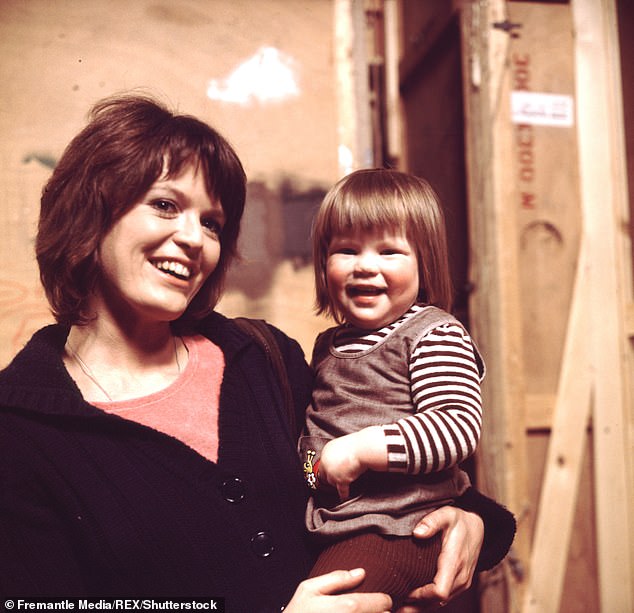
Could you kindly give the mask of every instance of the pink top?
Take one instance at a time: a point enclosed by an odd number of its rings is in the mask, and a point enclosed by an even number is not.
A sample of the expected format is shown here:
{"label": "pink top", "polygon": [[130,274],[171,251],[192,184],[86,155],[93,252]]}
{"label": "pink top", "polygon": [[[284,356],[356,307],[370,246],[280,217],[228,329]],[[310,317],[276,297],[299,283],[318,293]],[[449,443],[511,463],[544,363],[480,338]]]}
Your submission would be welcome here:
{"label": "pink top", "polygon": [[128,400],[108,402],[94,402],[93,404],[105,411],[150,427],[178,439],[211,461],[218,461],[218,413],[220,390],[224,369],[224,356],[220,348],[202,335],[183,337],[189,355],[188,362],[184,370],[176,380],[166,388],[150,395]]}

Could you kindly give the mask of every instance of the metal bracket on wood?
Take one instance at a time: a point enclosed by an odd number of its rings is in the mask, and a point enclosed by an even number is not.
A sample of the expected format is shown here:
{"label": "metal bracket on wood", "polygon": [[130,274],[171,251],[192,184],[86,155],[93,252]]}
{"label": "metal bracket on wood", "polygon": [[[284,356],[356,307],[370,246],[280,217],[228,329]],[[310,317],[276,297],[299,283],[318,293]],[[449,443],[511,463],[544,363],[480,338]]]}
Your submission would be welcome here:
{"label": "metal bracket on wood", "polygon": [[517,23],[513,23],[507,19],[503,21],[493,22],[492,25],[493,28],[500,29],[504,31],[509,34],[511,38],[519,38],[519,34],[514,30],[521,28],[523,24]]}

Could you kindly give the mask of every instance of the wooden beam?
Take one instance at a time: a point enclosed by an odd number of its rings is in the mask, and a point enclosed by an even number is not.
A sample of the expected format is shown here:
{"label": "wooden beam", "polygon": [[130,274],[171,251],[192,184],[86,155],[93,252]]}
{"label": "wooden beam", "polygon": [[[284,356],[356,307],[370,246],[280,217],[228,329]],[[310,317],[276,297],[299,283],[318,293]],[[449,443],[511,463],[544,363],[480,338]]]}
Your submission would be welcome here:
{"label": "wooden beam", "polygon": [[[482,610],[515,611],[515,591],[522,589],[521,572],[528,565],[529,535],[525,527],[529,509],[527,487],[526,449],[520,308],[518,282],[518,234],[516,216],[507,203],[517,201],[515,170],[512,163],[513,140],[510,118],[510,105],[500,102],[510,98],[510,72],[508,62],[509,38],[506,32],[493,28],[492,24],[505,19],[506,12],[504,0],[465,3],[461,16],[463,39],[463,62],[470,238],[471,249],[470,276],[475,289],[470,296],[470,311],[473,333],[486,357],[488,372],[483,389],[486,411],[482,445],[478,455],[478,482],[480,487],[509,506],[519,519],[520,527],[509,559],[520,572],[505,574],[512,584],[505,586],[498,581],[482,582]],[[499,609],[499,602],[506,598],[506,605]]]}
{"label": "wooden beam", "polygon": [[591,374],[587,325],[589,315],[590,269],[587,245],[582,238],[581,248],[573,298],[568,324],[545,472],[539,504],[531,555],[529,580],[522,609],[524,613],[557,613],[562,594],[582,463],[586,429],[590,414],[591,392]]}
{"label": "wooden beam", "polygon": [[576,46],[577,116],[583,217],[588,229],[591,283],[586,330],[591,345],[594,391],[594,439],[596,530],[601,612],[634,611],[631,523],[633,485],[628,476],[628,455],[632,452],[629,438],[625,372],[626,353],[623,255],[619,243],[622,216],[627,207],[626,169],[623,136],[623,112],[615,0],[573,0],[572,6]]}
{"label": "wooden beam", "polygon": [[397,163],[397,167],[403,161],[402,114],[399,87],[399,60],[400,54],[399,39],[400,35],[399,24],[399,7],[396,0],[385,0],[384,7],[385,31],[385,65],[386,87],[386,126],[387,150],[389,159]]}
{"label": "wooden beam", "polygon": [[365,43],[365,17],[363,11],[363,4],[352,0],[334,0],[333,8],[334,14],[334,50],[336,79],[338,123],[337,129],[338,141],[339,172],[342,177],[353,170],[371,165],[372,152],[369,95],[367,73],[367,51]]}

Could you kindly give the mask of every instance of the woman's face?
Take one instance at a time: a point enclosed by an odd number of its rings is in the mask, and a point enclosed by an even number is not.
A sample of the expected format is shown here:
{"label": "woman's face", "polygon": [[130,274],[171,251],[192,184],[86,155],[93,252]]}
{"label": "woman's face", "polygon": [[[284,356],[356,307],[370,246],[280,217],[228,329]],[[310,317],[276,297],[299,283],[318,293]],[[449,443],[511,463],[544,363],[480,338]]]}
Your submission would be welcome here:
{"label": "woman's face", "polygon": [[180,317],[217,265],[220,257],[220,233],[226,220],[220,201],[212,200],[207,192],[204,178],[194,165],[190,165],[177,177],[158,179],[144,196],[116,222],[103,239],[99,251],[99,260],[103,280],[98,289],[95,307],[97,311],[104,307],[126,315],[148,321],[172,321]]}

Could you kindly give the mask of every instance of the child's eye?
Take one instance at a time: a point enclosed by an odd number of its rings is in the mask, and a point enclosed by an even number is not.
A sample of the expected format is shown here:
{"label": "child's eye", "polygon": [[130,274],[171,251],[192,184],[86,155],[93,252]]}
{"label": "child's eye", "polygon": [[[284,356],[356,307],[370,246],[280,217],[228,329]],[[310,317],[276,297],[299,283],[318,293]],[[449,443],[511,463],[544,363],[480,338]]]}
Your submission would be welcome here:
{"label": "child's eye", "polygon": [[357,252],[354,248],[350,247],[339,246],[334,248],[330,250],[329,254],[332,255],[355,255]]}

